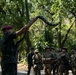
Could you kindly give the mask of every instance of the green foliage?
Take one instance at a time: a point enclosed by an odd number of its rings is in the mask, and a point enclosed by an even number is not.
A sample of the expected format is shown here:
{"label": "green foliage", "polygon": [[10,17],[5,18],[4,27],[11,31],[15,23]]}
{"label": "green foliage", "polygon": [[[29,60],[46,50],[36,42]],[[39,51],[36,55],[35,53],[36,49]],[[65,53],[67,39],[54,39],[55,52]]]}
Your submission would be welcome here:
{"label": "green foliage", "polygon": [[[38,19],[36,23],[35,22],[33,26],[31,26],[31,27],[29,31],[30,31],[30,39],[33,47],[34,46],[36,49],[37,47],[40,51],[44,51],[43,50],[46,45],[49,45],[51,48],[51,46],[55,46],[57,48],[59,47],[58,38],[59,37],[61,37],[60,41],[62,44],[64,37],[65,39],[65,36],[67,32],[67,31],[76,17],[76,0],[28,0],[28,6],[30,19],[38,15],[40,15],[47,19],[47,20],[52,22],[55,23],[58,21],[58,16],[60,15],[62,18],[61,27],[58,26],[54,27],[50,27],[45,24],[44,23],[42,20]],[[25,25],[27,23],[26,10],[25,0],[0,0],[0,28],[5,24],[10,24],[14,26],[14,31],[19,29]],[[70,48],[75,46],[76,44],[76,39],[75,41],[76,34],[76,30],[75,32],[76,28],[75,27],[76,23],[75,22],[69,33],[68,34],[67,38],[64,44],[64,46],[70,49]],[[26,46],[25,47],[26,43],[25,40],[21,42],[18,49],[19,49],[19,51],[25,54]],[[18,36],[18,40],[23,36],[23,35],[19,37]],[[0,38],[2,35],[3,34],[0,34]],[[61,34],[61,36],[58,35]],[[55,29],[57,28],[58,30]]]}

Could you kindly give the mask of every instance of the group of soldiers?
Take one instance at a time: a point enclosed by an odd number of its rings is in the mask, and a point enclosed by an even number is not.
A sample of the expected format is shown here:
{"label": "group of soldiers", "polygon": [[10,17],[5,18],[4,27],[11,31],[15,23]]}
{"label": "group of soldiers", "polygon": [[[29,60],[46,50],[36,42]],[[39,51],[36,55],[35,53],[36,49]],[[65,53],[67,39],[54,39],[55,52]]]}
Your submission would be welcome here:
{"label": "group of soldiers", "polygon": [[34,75],[41,75],[41,70],[44,70],[45,74],[46,75],[69,75],[69,70],[71,70],[73,75],[76,75],[76,53],[74,48],[70,50],[70,53],[68,53],[67,48],[63,48],[57,51],[56,52],[55,48],[51,47],[53,48],[47,47],[45,47],[45,52],[43,54],[39,54],[41,53],[37,50],[33,50],[35,49],[31,48],[30,51],[27,56],[28,64],[28,71],[27,75],[31,75],[30,74],[31,67],[33,67],[34,73]]}

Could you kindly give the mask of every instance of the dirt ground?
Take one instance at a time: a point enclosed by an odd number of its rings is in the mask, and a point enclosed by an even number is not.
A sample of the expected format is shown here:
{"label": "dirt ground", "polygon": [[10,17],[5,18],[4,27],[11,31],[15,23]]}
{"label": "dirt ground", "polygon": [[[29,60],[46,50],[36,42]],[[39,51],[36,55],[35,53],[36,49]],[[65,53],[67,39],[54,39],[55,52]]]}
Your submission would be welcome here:
{"label": "dirt ground", "polygon": [[18,69],[19,70],[26,71],[28,66],[27,67],[27,63],[20,63],[17,65]]}

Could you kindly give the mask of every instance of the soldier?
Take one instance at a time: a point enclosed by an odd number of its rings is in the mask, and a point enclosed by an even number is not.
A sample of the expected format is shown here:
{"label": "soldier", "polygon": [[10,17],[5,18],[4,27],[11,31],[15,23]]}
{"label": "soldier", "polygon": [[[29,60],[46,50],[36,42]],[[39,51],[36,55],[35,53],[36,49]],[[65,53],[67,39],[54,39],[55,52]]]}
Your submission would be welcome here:
{"label": "soldier", "polygon": [[59,71],[59,75],[63,75],[64,72],[65,74],[66,75],[70,74],[69,73],[69,71],[68,71],[70,67],[69,62],[69,55],[67,51],[67,48],[63,48],[61,49],[60,60]]}
{"label": "soldier", "polygon": [[36,50],[34,51],[33,60],[33,65],[34,71],[34,75],[41,75],[41,71],[43,68],[42,61],[42,57],[38,50]]}
{"label": "soldier", "polygon": [[6,26],[2,27],[3,34],[2,43],[2,56],[1,65],[2,71],[2,75],[17,75],[17,51],[16,53],[17,49],[15,45],[14,40],[15,39],[19,36],[27,31],[32,24],[36,21],[38,17],[36,17],[32,19],[28,24],[28,25],[23,27],[19,30],[15,32],[12,31],[12,26]]}
{"label": "soldier", "polygon": [[56,65],[57,75],[58,75],[58,70],[60,63],[60,59],[61,53],[61,49],[59,49],[58,51],[57,49],[56,60]]}
{"label": "soldier", "polygon": [[70,62],[72,70],[73,75],[76,75],[76,52],[74,48],[72,48],[70,54],[70,59],[71,61]]}
{"label": "soldier", "polygon": [[45,53],[43,55],[43,61],[44,67],[45,75],[51,75],[52,67],[51,68],[51,63],[52,61],[51,60],[53,56],[51,52],[49,47],[46,47],[45,49]]}
{"label": "soldier", "polygon": [[72,61],[76,59],[76,52],[74,48],[72,48],[70,52],[70,56],[72,60]]}
{"label": "soldier", "polygon": [[34,54],[34,48],[32,47],[31,46],[30,51],[27,55],[28,68],[28,70],[27,75],[30,75],[31,68],[33,65],[33,59],[32,58]]}
{"label": "soldier", "polygon": [[50,50],[53,56],[52,59],[53,57],[53,63],[51,64],[53,71],[53,75],[55,75],[56,65],[56,60],[55,62],[56,58],[56,52],[54,47],[50,47],[52,48]]}

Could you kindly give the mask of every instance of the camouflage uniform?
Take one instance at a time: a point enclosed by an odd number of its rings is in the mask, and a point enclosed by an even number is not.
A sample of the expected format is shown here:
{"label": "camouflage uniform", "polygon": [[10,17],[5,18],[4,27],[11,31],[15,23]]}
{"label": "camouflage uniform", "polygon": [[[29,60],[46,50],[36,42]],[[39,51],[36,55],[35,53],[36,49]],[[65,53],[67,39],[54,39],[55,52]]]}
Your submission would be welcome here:
{"label": "camouflage uniform", "polygon": [[50,52],[51,50],[51,54],[54,56],[52,56],[53,60],[53,63],[51,64],[53,72],[53,75],[55,75],[56,65],[56,52],[54,47],[51,47]]}
{"label": "camouflage uniform", "polygon": [[59,71],[59,75],[63,75],[64,72],[66,74],[64,75],[68,75],[70,73],[68,71],[70,67],[69,60],[69,54],[67,53],[67,49],[66,48],[62,48],[62,50],[60,54],[59,61],[60,59]]}
{"label": "camouflage uniform", "polygon": [[70,63],[72,68],[72,71],[73,75],[76,75],[76,53],[74,49],[72,49],[70,55],[70,61],[71,59]]}
{"label": "camouflage uniform", "polygon": [[14,39],[16,39],[16,33],[6,33],[3,35],[2,42],[2,58],[1,63],[2,71],[2,75],[17,75],[17,48],[14,42]]}
{"label": "camouflage uniform", "polygon": [[42,64],[42,57],[40,53],[39,54],[38,50],[35,50],[35,54],[33,56],[33,62],[34,74],[37,75],[41,75],[41,70],[43,69]]}
{"label": "camouflage uniform", "polygon": [[56,56],[56,65],[57,75],[58,75],[58,70],[60,63],[60,62],[61,50],[58,50]]}
{"label": "camouflage uniform", "polygon": [[46,48],[45,50],[47,51],[43,54],[43,61],[45,73],[45,75],[51,75],[52,67],[51,65],[52,61],[51,60],[53,55],[52,54],[50,50],[50,48]]}

